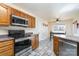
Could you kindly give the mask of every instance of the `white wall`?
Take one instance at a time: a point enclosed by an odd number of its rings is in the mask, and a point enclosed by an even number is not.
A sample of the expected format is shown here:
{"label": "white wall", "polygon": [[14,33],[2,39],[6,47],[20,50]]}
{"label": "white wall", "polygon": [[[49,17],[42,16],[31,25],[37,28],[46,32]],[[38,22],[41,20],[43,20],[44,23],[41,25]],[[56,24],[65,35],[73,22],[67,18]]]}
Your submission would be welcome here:
{"label": "white wall", "polygon": [[0,28],[0,35],[7,35],[8,33],[8,31],[6,30],[1,30]]}
{"label": "white wall", "polygon": [[38,17],[36,19],[36,27],[34,31],[34,33],[38,33],[39,34],[39,38],[40,40],[44,40],[48,38],[47,36],[48,34],[48,27],[43,26],[44,21],[42,21],[44,20]]}
{"label": "white wall", "polygon": [[[73,35],[72,32],[73,34],[72,25],[72,20],[64,20],[62,21],[61,21],[57,24],[65,24],[66,28],[65,27],[66,35]],[[51,22],[50,27],[51,30],[49,31],[53,31],[54,25],[57,23],[55,22]]]}
{"label": "white wall", "polygon": [[[79,27],[78,29],[75,27],[73,27],[73,33],[75,36],[79,36]],[[77,18],[73,20],[73,22],[77,20],[79,24],[79,18]]]}
{"label": "white wall", "polygon": [[39,41],[43,40],[48,39],[48,27],[43,26],[44,21],[42,21],[44,20],[38,17],[36,17],[36,28],[30,29],[32,28],[25,29],[26,32],[33,32],[35,34],[39,34]]}

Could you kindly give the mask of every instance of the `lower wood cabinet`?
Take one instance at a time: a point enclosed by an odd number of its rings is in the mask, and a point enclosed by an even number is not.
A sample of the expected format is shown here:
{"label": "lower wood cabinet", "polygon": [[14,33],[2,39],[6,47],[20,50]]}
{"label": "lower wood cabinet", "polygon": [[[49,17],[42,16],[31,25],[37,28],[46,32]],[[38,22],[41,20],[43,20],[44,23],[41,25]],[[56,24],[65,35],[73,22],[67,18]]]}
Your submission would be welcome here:
{"label": "lower wood cabinet", "polygon": [[0,41],[0,56],[13,56],[14,54],[14,41],[11,39],[12,40]]}
{"label": "lower wood cabinet", "polygon": [[54,35],[53,45],[53,49],[55,54],[58,55],[59,55],[59,42],[58,37],[55,37]]}
{"label": "lower wood cabinet", "polygon": [[35,38],[36,40],[36,48],[40,47],[39,46],[39,35],[37,34]]}
{"label": "lower wood cabinet", "polygon": [[0,53],[0,56],[13,56],[14,55],[13,50],[14,49],[10,49],[6,51]]}
{"label": "lower wood cabinet", "polygon": [[35,35],[34,36],[32,40],[32,49],[35,49],[39,47],[39,35],[37,34]]}
{"label": "lower wood cabinet", "polygon": [[36,49],[36,40],[34,36],[32,39],[32,49]]}

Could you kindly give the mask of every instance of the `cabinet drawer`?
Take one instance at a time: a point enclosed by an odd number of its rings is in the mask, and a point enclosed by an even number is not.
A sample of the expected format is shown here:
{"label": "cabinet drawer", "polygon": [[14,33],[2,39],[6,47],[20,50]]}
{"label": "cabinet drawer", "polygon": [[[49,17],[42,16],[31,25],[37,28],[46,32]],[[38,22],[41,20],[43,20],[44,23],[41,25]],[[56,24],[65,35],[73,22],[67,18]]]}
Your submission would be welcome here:
{"label": "cabinet drawer", "polygon": [[13,49],[13,45],[8,45],[10,46],[7,46],[0,48],[0,53],[2,53],[11,49]]}
{"label": "cabinet drawer", "polygon": [[54,43],[58,44],[59,42],[58,41],[54,41]]}
{"label": "cabinet drawer", "polygon": [[0,42],[0,47],[7,46],[5,45],[13,44],[13,40],[9,40],[9,41]]}
{"label": "cabinet drawer", "polygon": [[14,49],[10,49],[10,50],[0,53],[0,56],[13,56],[14,55],[13,50]]}

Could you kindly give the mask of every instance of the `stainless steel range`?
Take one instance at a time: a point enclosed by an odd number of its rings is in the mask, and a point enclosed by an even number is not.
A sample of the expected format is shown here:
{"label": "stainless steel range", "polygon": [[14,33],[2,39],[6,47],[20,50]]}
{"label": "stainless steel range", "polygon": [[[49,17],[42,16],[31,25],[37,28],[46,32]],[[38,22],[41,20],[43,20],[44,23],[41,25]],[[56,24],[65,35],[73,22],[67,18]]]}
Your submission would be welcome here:
{"label": "stainless steel range", "polygon": [[9,30],[9,35],[10,37],[14,37],[15,39],[14,43],[15,41],[14,47],[14,51],[15,55],[20,56],[18,55],[22,55],[25,51],[26,52],[31,49],[33,48],[31,48],[31,44],[32,34],[34,33],[28,32],[30,33],[25,33],[25,31],[23,30]]}

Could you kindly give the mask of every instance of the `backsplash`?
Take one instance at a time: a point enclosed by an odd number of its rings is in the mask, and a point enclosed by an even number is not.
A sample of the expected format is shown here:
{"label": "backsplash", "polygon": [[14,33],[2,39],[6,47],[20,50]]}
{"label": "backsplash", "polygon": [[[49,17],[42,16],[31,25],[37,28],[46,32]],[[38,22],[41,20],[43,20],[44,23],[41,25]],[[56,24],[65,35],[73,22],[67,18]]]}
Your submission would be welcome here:
{"label": "backsplash", "polygon": [[0,35],[7,35],[8,34],[8,30],[0,30]]}

